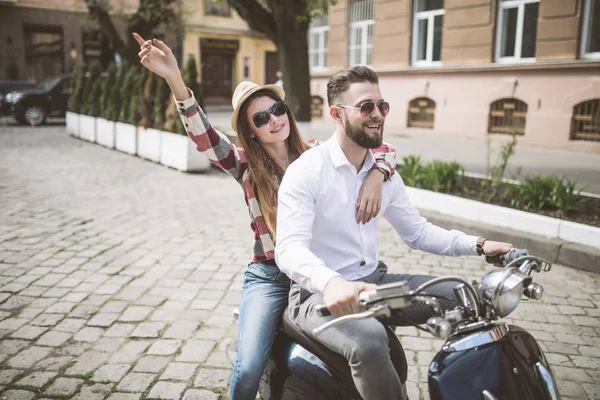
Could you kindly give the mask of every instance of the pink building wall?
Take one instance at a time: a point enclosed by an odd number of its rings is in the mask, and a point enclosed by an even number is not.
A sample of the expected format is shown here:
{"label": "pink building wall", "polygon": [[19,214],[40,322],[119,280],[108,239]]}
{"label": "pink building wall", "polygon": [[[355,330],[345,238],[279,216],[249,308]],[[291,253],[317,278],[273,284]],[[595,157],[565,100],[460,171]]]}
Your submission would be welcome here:
{"label": "pink building wall", "polygon": [[[519,137],[519,142],[524,144],[600,154],[600,142],[569,140],[572,112],[575,105],[583,101],[600,98],[600,70],[583,67],[559,68],[554,65],[553,69],[515,70],[474,70],[436,73],[435,71],[379,72],[382,95],[390,102],[391,111],[386,120],[386,131],[398,134],[424,131],[448,135],[486,139],[490,103],[501,98],[514,97],[527,103],[528,109],[524,136]],[[436,102],[434,129],[407,128],[408,101],[421,96],[429,97]],[[315,77],[312,81],[312,93],[325,99],[323,118],[329,118],[326,97],[327,78]],[[493,140],[507,140],[509,135],[493,134]]]}

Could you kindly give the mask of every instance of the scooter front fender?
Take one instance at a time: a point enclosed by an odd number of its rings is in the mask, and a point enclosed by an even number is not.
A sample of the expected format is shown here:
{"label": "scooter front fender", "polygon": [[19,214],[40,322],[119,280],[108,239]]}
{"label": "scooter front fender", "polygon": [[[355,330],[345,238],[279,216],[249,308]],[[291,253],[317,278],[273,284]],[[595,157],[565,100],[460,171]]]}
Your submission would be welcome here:
{"label": "scooter front fender", "polygon": [[547,361],[537,342],[528,332],[516,326],[508,326],[508,330],[502,338],[488,343],[463,350],[451,352],[442,350],[435,356],[429,368],[429,391],[431,400],[529,400],[560,399],[556,384]]}

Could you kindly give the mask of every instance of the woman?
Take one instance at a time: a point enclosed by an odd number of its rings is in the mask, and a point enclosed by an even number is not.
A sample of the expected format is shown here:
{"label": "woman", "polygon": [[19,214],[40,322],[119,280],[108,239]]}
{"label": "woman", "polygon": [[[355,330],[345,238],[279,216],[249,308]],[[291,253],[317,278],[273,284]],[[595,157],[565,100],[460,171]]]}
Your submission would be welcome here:
{"label": "woman", "polygon": [[[288,165],[302,154],[308,147],[298,132],[294,117],[283,101],[285,94],[281,87],[274,85],[259,86],[251,82],[241,82],[234,92],[232,102],[234,109],[231,120],[232,127],[238,134],[241,148],[236,147],[222,134],[213,128],[198,105],[192,93],[185,86],[172,51],[161,41],[154,39],[146,41],[134,32],[135,38],[142,48],[139,54],[142,64],[151,71],[166,79],[172,91],[183,123],[189,136],[211,162],[234,177],[243,187],[251,219],[251,227],[254,232],[254,253],[246,271],[240,306],[238,352],[230,387],[230,398],[234,400],[255,398],[275,334],[279,318],[287,305],[290,280],[278,268],[274,259],[274,246],[276,234],[276,208],[278,185]],[[393,173],[393,166],[386,161],[386,157],[394,164],[395,152],[387,146],[376,152],[377,165],[369,175],[361,189],[357,213],[357,222],[366,223],[377,215],[379,211],[383,181]]]}

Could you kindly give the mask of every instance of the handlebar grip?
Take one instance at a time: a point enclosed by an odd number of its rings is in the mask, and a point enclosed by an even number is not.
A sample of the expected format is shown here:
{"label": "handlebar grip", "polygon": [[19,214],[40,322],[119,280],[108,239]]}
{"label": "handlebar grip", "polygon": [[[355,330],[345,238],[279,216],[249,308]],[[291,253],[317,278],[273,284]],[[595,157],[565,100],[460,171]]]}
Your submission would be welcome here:
{"label": "handlebar grip", "polygon": [[528,250],[522,249],[512,248],[509,252],[493,256],[486,256],[485,259],[486,263],[493,264],[500,264],[505,265],[511,262],[520,257],[528,255]]}
{"label": "handlebar grip", "polygon": [[489,264],[493,264],[500,263],[502,262],[501,257],[501,255],[496,255],[494,256],[485,256],[485,262]]}
{"label": "handlebar grip", "polygon": [[323,317],[332,315],[330,311],[325,304],[320,304],[316,306],[316,310],[319,316]]}

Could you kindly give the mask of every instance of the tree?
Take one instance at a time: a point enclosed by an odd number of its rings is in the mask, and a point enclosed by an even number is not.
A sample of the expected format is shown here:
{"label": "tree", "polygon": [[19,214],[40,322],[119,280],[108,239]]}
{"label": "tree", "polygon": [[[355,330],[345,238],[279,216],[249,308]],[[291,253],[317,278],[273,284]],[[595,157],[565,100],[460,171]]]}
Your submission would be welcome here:
{"label": "tree", "polygon": [[248,24],[250,28],[262,33],[274,43],[278,51],[283,81],[283,85],[286,92],[286,101],[295,115],[298,121],[310,121],[311,114],[310,109],[310,78],[308,58],[308,43],[307,39],[309,24],[313,16],[319,13],[327,13],[329,6],[335,4],[337,0],[219,0],[228,2]]}
{"label": "tree", "polygon": [[[139,33],[142,37],[147,38],[151,37],[154,30],[160,25],[164,23],[170,25],[179,21],[179,19],[172,5],[178,0],[140,0],[140,5],[136,12],[129,18],[126,37],[124,41],[115,26],[109,13],[110,9],[109,0],[84,0],[86,4],[91,18],[99,23],[101,32],[112,41],[114,50],[125,60],[132,64],[140,62],[137,54],[139,51],[139,46],[130,33],[135,32]],[[180,34],[180,28],[176,27],[178,37]]]}

